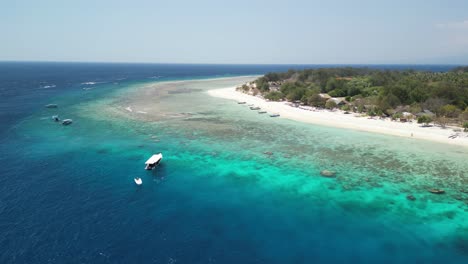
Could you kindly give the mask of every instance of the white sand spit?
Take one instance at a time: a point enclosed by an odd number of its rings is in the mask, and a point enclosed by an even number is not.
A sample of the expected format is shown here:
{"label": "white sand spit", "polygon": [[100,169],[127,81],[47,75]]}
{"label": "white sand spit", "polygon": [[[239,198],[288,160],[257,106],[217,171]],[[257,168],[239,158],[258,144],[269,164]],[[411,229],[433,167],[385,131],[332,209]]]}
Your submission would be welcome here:
{"label": "white sand spit", "polygon": [[[452,128],[448,127],[444,129],[437,127],[423,127],[415,122],[411,123],[404,123],[388,120],[390,119],[370,119],[367,117],[358,117],[353,114],[346,114],[342,111],[317,110],[313,111],[290,106],[285,102],[271,102],[259,97],[249,95],[235,90],[235,87],[228,88],[209,90],[208,94],[212,96],[237,101],[244,101],[248,104],[253,104],[270,113],[277,113],[281,115],[281,118],[285,118],[302,122],[334,127],[398,136],[418,139],[429,140],[435,142],[458,145],[468,147],[468,133],[464,132],[454,132]],[[454,139],[448,137],[457,135]]]}

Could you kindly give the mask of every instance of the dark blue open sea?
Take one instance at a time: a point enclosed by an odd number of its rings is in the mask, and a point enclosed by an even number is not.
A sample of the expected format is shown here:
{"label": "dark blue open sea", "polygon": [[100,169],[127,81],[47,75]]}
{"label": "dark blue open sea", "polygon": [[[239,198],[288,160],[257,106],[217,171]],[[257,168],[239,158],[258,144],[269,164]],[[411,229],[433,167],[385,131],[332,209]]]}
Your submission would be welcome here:
{"label": "dark blue open sea", "polygon": [[[209,97],[204,90],[241,84],[245,76],[298,68],[315,68],[321,65],[199,65],[0,62],[0,263],[312,263],[468,263],[468,194],[460,191],[468,186],[467,149],[387,136],[303,124],[287,120],[262,118],[231,101]],[[446,72],[453,66],[435,65],[369,65],[378,68],[398,69],[411,68]],[[151,154],[160,151],[165,155],[161,166],[152,172],[144,171],[144,162]],[[162,95],[153,99],[160,112],[156,118],[145,117],[153,98],[144,98],[145,89],[161,90]],[[63,126],[51,120],[53,114],[73,119],[73,125]],[[337,171],[337,179],[320,178],[319,171],[330,168]],[[435,185],[448,191],[445,196],[436,196],[426,191]],[[138,187],[133,183],[133,177],[142,177],[143,185]],[[58,104],[57,110],[43,107],[51,103]],[[413,194],[417,201],[406,200],[407,194]],[[132,114],[125,110],[131,105]]]}

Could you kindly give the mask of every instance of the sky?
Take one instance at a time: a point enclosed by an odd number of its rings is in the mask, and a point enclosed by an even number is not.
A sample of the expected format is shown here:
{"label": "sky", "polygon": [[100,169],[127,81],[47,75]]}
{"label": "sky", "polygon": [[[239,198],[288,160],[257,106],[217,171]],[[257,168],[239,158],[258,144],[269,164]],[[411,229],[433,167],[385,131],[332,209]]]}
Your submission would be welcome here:
{"label": "sky", "polygon": [[84,61],[117,62],[264,64],[468,64],[468,0],[319,0],[271,0],[267,1],[259,0],[195,0],[188,1],[174,0],[134,0],[130,1],[110,0],[82,0],[78,1],[58,0],[0,0],[0,61]]}

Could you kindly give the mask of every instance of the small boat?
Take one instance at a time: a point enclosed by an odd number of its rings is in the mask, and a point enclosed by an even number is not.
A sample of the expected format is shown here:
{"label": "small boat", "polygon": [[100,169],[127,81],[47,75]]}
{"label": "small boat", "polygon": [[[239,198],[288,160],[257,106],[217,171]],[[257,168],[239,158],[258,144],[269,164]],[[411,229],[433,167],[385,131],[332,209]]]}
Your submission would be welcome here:
{"label": "small boat", "polygon": [[249,108],[252,110],[259,110],[262,108],[258,107],[255,107],[253,106]]}
{"label": "small boat", "polygon": [[271,114],[270,117],[278,117],[281,115],[279,114]]}
{"label": "small boat", "polygon": [[53,115],[52,118],[55,122],[61,121],[60,120],[58,115]]}
{"label": "small boat", "polygon": [[238,104],[246,104],[246,102],[244,101],[240,101],[242,102],[238,102]]}
{"label": "small boat", "polygon": [[145,163],[146,165],[145,169],[147,170],[151,170],[155,167],[161,162],[162,158],[163,158],[162,153],[152,155]]}
{"label": "small boat", "polygon": [[136,177],[135,179],[134,177],[134,182],[138,185],[142,185],[142,179],[138,177]]}
{"label": "small boat", "polygon": [[266,111],[262,110],[257,112],[260,114],[264,114],[268,112]]}
{"label": "small boat", "polygon": [[58,108],[58,105],[56,104],[48,104],[44,107],[49,108]]}
{"label": "small boat", "polygon": [[428,191],[434,194],[443,194],[446,192],[444,190],[438,189],[431,189]]}
{"label": "small boat", "polygon": [[327,170],[323,170],[320,172],[320,176],[321,175],[325,177],[334,177],[336,176],[336,172],[334,171]]}
{"label": "small boat", "polygon": [[72,124],[73,120],[72,122],[72,119],[65,119],[62,121],[62,125],[68,125]]}

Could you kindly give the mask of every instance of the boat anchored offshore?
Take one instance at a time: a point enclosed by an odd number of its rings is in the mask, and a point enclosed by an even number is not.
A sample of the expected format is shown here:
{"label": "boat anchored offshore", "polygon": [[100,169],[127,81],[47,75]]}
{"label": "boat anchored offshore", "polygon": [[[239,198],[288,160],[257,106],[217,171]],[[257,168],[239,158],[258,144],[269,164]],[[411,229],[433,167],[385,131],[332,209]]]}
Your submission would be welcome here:
{"label": "boat anchored offshore", "polygon": [[275,114],[271,114],[270,117],[279,117],[280,115],[281,114],[273,113]]}
{"label": "boat anchored offshore", "polygon": [[134,177],[134,182],[138,185],[142,185],[142,179],[138,177],[136,177],[135,179]]}
{"label": "boat anchored offshore", "polygon": [[56,104],[48,104],[44,106],[47,108],[58,108],[58,105]]}
{"label": "boat anchored offshore", "polygon": [[72,124],[73,120],[72,122],[72,119],[65,119],[62,121],[62,125],[68,125]]}
{"label": "boat anchored offshore", "polygon": [[152,155],[145,163],[146,165],[145,169],[147,170],[151,170],[158,165],[161,161],[163,157],[162,153]]}

